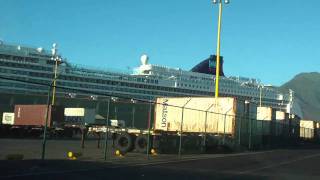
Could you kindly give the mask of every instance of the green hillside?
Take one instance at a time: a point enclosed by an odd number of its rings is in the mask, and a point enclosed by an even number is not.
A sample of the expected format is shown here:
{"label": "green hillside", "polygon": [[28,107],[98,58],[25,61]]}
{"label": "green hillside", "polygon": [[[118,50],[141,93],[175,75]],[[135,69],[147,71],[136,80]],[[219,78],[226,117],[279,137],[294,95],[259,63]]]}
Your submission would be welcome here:
{"label": "green hillside", "polygon": [[297,98],[302,109],[303,115],[304,115],[303,119],[319,120],[320,122],[320,73],[316,72],[313,72],[309,73],[301,73],[297,75],[291,80],[280,87],[281,91],[288,91],[288,89],[292,89],[295,93],[295,98]]}

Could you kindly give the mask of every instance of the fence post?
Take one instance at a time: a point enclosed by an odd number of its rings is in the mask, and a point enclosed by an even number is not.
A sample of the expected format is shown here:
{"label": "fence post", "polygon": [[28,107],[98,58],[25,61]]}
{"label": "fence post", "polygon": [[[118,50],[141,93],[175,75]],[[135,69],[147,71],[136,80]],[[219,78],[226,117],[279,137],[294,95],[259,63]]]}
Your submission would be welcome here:
{"label": "fence post", "polygon": [[212,106],[215,104],[212,104],[206,109],[205,114],[205,129],[204,140],[203,138],[204,142],[204,144],[203,142],[204,147],[206,147],[206,143],[207,131],[207,117],[209,109],[213,107]]}
{"label": "fence post", "polygon": [[149,161],[150,156],[150,152],[149,154],[150,148],[150,133],[151,119],[152,104],[152,102],[150,97],[149,106],[148,121],[148,132],[147,147],[147,158]]}
{"label": "fence post", "polygon": [[242,120],[242,116],[239,116],[239,124],[238,128],[239,126],[238,132],[239,136],[238,134],[239,138],[238,136],[238,142],[240,146],[241,144],[241,132]]}
{"label": "fence post", "polygon": [[132,116],[132,125],[133,129],[135,127],[134,123],[135,125],[135,106],[133,103]]}
{"label": "fence post", "polygon": [[110,101],[111,97],[108,97],[107,106],[107,115],[105,124],[106,128],[105,142],[104,151],[104,158],[105,162],[107,158],[108,146],[108,136],[109,132],[108,134],[109,129],[108,125],[109,117],[110,105]]}
{"label": "fence post", "polygon": [[225,145],[225,132],[226,118],[226,113],[224,116],[224,128],[223,139],[223,143],[221,144]]}
{"label": "fence post", "polygon": [[50,85],[49,90],[48,88],[47,101],[46,117],[45,124],[43,134],[42,150],[41,159],[43,160],[45,159],[46,143],[47,130],[48,122],[49,111],[50,105],[50,97],[52,86],[53,81]]}
{"label": "fence post", "polygon": [[182,140],[183,126],[184,111],[184,107],[182,107],[182,113],[181,117],[182,115],[181,119],[180,132],[179,147],[178,154],[180,159],[181,157],[181,152],[182,144]]}
{"label": "fence post", "polygon": [[225,145],[225,141],[226,127],[226,119],[228,112],[232,110],[234,108],[230,108],[229,110],[225,112],[224,117],[224,128],[223,141],[223,145]]}
{"label": "fence post", "polygon": [[136,110],[135,105],[137,102],[137,100],[131,99],[132,107],[132,128],[136,127],[135,126],[135,112]]}
{"label": "fence post", "polygon": [[249,151],[252,147],[252,119],[248,117],[247,119],[249,120],[249,141],[248,145],[249,147]]}
{"label": "fence post", "polygon": [[206,143],[207,129],[207,115],[208,111],[206,111],[205,114],[205,123],[204,134],[203,143],[204,149],[206,147]]}
{"label": "fence post", "polygon": [[187,104],[191,101],[191,97],[182,107],[182,115],[181,119],[180,134],[179,147],[178,154],[179,158],[181,158],[181,154],[182,142],[183,126],[184,113],[184,109]]}

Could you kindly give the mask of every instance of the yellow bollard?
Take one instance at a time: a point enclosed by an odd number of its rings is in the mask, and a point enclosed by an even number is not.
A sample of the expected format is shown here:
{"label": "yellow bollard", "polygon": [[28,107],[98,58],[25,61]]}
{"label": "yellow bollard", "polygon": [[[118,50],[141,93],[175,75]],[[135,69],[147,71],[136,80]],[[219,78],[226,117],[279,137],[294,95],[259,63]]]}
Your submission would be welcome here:
{"label": "yellow bollard", "polygon": [[115,155],[119,157],[123,157],[123,155],[120,150],[116,150],[115,153]]}
{"label": "yellow bollard", "polygon": [[67,153],[67,157],[71,160],[75,160],[79,157],[82,156],[82,153],[75,153],[70,151]]}
{"label": "yellow bollard", "polygon": [[156,150],[152,148],[151,151],[151,155],[155,156],[156,154],[157,156]]}
{"label": "yellow bollard", "polygon": [[71,151],[67,153],[67,157],[70,158],[74,157],[73,156],[73,151],[72,153]]}

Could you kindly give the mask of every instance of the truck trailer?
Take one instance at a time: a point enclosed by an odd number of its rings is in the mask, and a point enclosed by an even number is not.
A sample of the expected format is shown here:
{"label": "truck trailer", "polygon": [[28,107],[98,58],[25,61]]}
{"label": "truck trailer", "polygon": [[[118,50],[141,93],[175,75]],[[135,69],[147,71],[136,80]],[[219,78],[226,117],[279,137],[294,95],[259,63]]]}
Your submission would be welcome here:
{"label": "truck trailer", "polygon": [[[165,97],[163,98],[157,98],[155,102],[154,117],[149,123],[151,128],[142,130],[130,128],[111,128],[109,132],[113,133],[115,148],[125,153],[135,149],[137,152],[145,152],[149,149],[153,148],[158,152],[162,152],[169,153],[178,151],[180,142],[182,145],[182,151],[207,151],[220,144],[225,144],[233,145],[241,133],[242,139],[250,135],[254,136],[254,130],[251,135],[249,131],[252,128],[257,115],[256,112],[257,108],[255,104],[241,101],[236,98],[228,97],[212,98],[214,97],[175,97]],[[250,143],[246,138],[240,143],[243,145]],[[249,122],[253,122],[251,126]],[[149,148],[146,147],[149,143]],[[241,129],[237,128],[241,126]]]}

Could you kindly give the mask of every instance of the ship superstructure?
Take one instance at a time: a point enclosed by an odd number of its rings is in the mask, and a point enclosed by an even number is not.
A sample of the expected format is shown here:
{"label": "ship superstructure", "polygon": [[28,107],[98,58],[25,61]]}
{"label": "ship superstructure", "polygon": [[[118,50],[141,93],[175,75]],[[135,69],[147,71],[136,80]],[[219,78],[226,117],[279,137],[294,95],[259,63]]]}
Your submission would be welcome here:
{"label": "ship superstructure", "polygon": [[[109,70],[100,70],[70,63],[65,58],[59,66],[57,85],[67,89],[57,89],[57,96],[92,96],[105,93],[135,98],[148,99],[154,99],[155,97],[202,96],[214,96],[215,75],[188,71],[177,68],[172,68],[150,64],[146,55],[141,56],[141,65],[135,69],[132,73]],[[0,45],[0,76],[48,84],[52,83],[54,63],[50,51],[40,48],[6,44],[2,42]],[[293,92],[285,94],[281,93],[275,88],[264,85],[258,80],[250,78],[238,77],[228,77],[222,76],[220,80],[220,95],[235,97],[257,103],[261,100],[262,105],[272,107],[302,116],[300,108],[295,103],[293,96]],[[45,95],[48,91],[48,87],[39,85],[0,79],[0,92],[7,93]],[[85,91],[79,92],[71,91],[66,88],[80,89]],[[14,99],[9,102],[15,103]]]}

